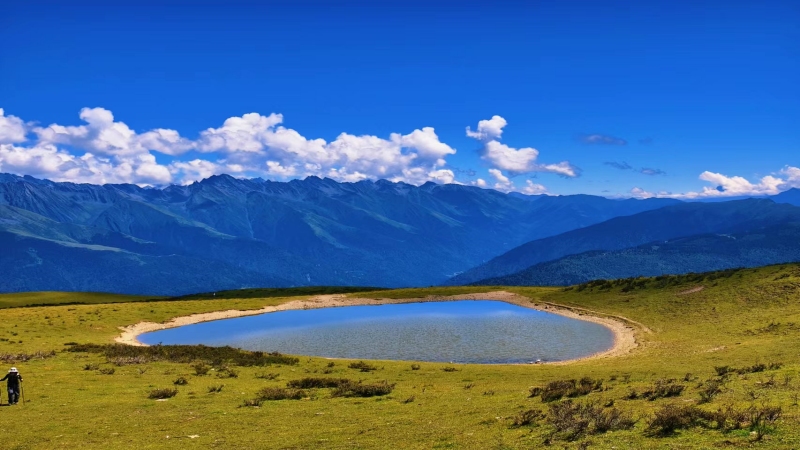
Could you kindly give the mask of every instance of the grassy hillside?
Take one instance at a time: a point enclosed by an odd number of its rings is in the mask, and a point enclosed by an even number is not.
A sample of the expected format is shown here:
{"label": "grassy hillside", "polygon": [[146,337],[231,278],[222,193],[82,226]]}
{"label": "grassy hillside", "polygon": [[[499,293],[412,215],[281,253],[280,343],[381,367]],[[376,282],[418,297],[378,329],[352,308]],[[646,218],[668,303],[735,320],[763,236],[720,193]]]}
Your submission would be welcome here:
{"label": "grassy hillside", "polygon": [[26,292],[22,293],[0,294],[0,309],[8,308],[32,306],[49,306],[71,304],[104,304],[128,302],[137,302],[158,300],[164,298],[160,297],[138,296],[104,293],[82,292]]}
{"label": "grassy hillside", "polygon": [[[549,443],[554,448],[800,448],[800,409],[798,405],[800,329],[800,266],[785,265],[712,274],[588,283],[570,288],[507,288],[539,303],[548,302],[624,317],[642,324],[639,349],[627,356],[554,365],[485,366],[385,361],[369,361],[375,370],[348,367],[352,361],[302,357],[295,360],[228,350],[77,346],[73,343],[111,344],[120,327],[143,320],[162,321],[179,315],[232,308],[249,309],[290,301],[284,297],[213,300],[184,300],[18,308],[2,310],[0,358],[23,371],[26,404],[14,407],[14,420],[1,421],[4,448],[183,448],[187,446],[233,448],[537,448]],[[375,296],[410,297],[484,291],[495,288],[438,288],[434,290],[381,291]],[[325,388],[307,377],[349,379],[352,383]],[[154,389],[177,389],[177,395],[164,401],[147,398]],[[349,397],[366,391],[367,384],[377,393],[393,385],[390,394],[367,397]],[[559,385],[575,398],[543,402],[542,397],[557,396]],[[260,397],[297,394],[298,400],[255,400]],[[568,379],[585,380],[571,389]],[[183,377],[187,384],[172,384]],[[627,417],[635,423],[627,429]]]}
{"label": "grassy hillside", "polygon": [[774,264],[800,261],[800,224],[792,223],[740,233],[721,235],[709,234],[656,242],[636,247],[613,251],[592,251],[564,257],[557,260],[537,264],[514,274],[478,281],[476,285],[520,285],[565,286],[600,279],[615,279],[639,276],[659,276],[665,274],[684,274],[743,267],[757,267]]}

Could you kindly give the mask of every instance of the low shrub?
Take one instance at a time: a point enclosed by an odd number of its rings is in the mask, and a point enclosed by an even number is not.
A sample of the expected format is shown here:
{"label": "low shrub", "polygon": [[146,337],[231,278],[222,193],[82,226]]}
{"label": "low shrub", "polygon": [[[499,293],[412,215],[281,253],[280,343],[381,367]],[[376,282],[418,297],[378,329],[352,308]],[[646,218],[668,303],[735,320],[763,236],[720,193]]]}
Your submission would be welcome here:
{"label": "low shrub", "polygon": [[591,391],[598,391],[602,389],[602,380],[594,380],[588,377],[585,377],[579,380],[557,380],[549,382],[545,387],[535,387],[530,389],[529,393],[529,397],[533,397],[540,396],[543,402],[550,402],[558,400],[564,397],[569,397],[571,398],[588,395]]}
{"label": "low shrub", "polygon": [[94,363],[90,364],[85,364],[83,368],[83,370],[91,371],[92,370],[97,370],[99,369],[99,365]]}
{"label": "low shrub", "polygon": [[148,363],[153,360],[149,358],[144,356],[137,356],[133,357],[123,357],[107,358],[107,361],[117,366],[133,365],[138,364],[144,364]]}
{"label": "low shrub", "polygon": [[341,384],[334,389],[332,393],[332,397],[363,397],[382,396],[391,393],[395,385],[387,383],[386,381],[372,384],[365,384],[361,382],[351,382]]}
{"label": "low shrub", "polygon": [[225,369],[217,372],[217,373],[216,377],[224,379],[225,378],[238,378],[238,372],[234,370],[227,368]]}
{"label": "low shrub", "polygon": [[99,369],[99,373],[106,375],[112,375],[115,373],[115,369],[112,367],[110,368],[105,368]]}
{"label": "low shrub", "polygon": [[760,441],[764,435],[771,431],[775,422],[782,416],[782,408],[773,406],[762,405],[760,408],[750,407],[747,411],[749,422],[749,428],[751,432],[755,433],[755,440]]}
{"label": "low shrub", "polygon": [[725,431],[737,430],[742,428],[748,421],[748,410],[740,410],[730,405],[725,408],[719,408],[717,411],[705,413],[705,416],[708,421],[710,426],[713,422],[713,428]]}
{"label": "low shrub", "polygon": [[356,369],[362,372],[368,372],[377,370],[377,367],[369,364],[363,361],[359,361],[357,362],[349,363],[348,368],[352,369]]}
{"label": "low shrub", "polygon": [[212,385],[207,388],[208,393],[219,393],[223,389],[224,385]]}
{"label": "low shrub", "polygon": [[11,364],[21,362],[27,362],[33,360],[41,360],[50,358],[55,356],[56,352],[53,350],[49,351],[37,351],[33,353],[0,353],[0,362],[7,364]]}
{"label": "low shrub", "polygon": [[155,389],[149,392],[148,399],[165,399],[174,397],[178,392],[178,390],[174,388],[165,388],[161,389]]}
{"label": "low shrub", "polygon": [[519,413],[511,418],[511,428],[517,428],[527,426],[535,424],[540,419],[544,417],[544,414],[540,410],[536,409],[530,409]]}
{"label": "low shrub", "polygon": [[661,398],[673,397],[678,396],[682,393],[686,386],[677,383],[673,380],[658,379],[654,385],[650,387],[641,394],[641,397],[651,401]]}
{"label": "low shrub", "polygon": [[680,429],[687,429],[702,424],[703,420],[709,418],[707,413],[698,407],[691,405],[684,405],[668,404],[655,411],[654,416],[648,423],[647,432],[652,435],[664,436],[674,434],[674,432]]}
{"label": "low shrub", "polygon": [[717,379],[709,379],[701,386],[701,390],[699,391],[700,399],[700,403],[708,403],[712,401],[714,397],[722,392],[724,385],[724,381]]}
{"label": "low shrub", "polygon": [[279,373],[268,373],[260,372],[255,374],[255,377],[261,379],[271,380],[275,380],[279,377]]}
{"label": "low shrub", "polygon": [[174,386],[175,385],[187,385],[189,384],[188,380],[184,377],[180,377],[173,381]]}
{"label": "low shrub", "polygon": [[245,399],[243,402],[242,406],[245,407],[260,407],[263,401],[263,400],[256,398],[254,399]]}
{"label": "low shrub", "polygon": [[217,362],[227,362],[233,365],[242,366],[267,366],[275,364],[288,365],[295,365],[299,363],[299,359],[295,357],[290,357],[276,352],[268,353],[258,351],[252,352],[234,348],[229,346],[219,347],[214,347],[202,345],[172,345],[132,346],[121,344],[78,344],[70,347],[65,351],[103,354],[108,358],[128,358],[143,357],[153,361],[160,360],[181,363],[189,363],[194,361]]}
{"label": "low shrub", "polygon": [[316,377],[308,377],[297,380],[292,380],[287,383],[287,387],[292,388],[301,389],[324,388],[334,388],[351,383],[351,380],[342,378],[341,379]]}
{"label": "low shrub", "polygon": [[256,400],[265,401],[288,400],[299,400],[306,397],[305,391],[298,389],[292,389],[272,387],[266,387],[257,392]]}
{"label": "low shrub", "polygon": [[204,363],[200,362],[199,362],[197,363],[196,363],[191,366],[195,371],[195,375],[199,376],[203,376],[207,374],[209,372],[210,368],[209,366]]}
{"label": "low shrub", "polygon": [[450,366],[442,368],[442,370],[445,372],[454,372],[458,371],[458,369],[454,367]]}
{"label": "low shrub", "polygon": [[418,364],[412,364],[411,366],[411,370],[418,370],[420,369],[420,365]]}
{"label": "low shrub", "polygon": [[605,409],[593,403],[575,404],[571,399],[562,402],[551,404],[549,408],[548,421],[555,429],[554,436],[570,441],[575,440],[587,434],[600,434],[611,431],[630,429],[636,424],[630,413],[615,408]]}

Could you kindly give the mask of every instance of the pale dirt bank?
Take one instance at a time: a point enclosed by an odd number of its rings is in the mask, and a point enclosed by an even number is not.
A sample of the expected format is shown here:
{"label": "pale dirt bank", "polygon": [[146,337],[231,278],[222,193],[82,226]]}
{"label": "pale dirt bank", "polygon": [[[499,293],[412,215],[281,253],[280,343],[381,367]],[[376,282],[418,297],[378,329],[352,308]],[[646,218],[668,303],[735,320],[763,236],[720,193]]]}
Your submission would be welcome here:
{"label": "pale dirt bank", "polygon": [[543,302],[534,302],[529,298],[506,291],[497,291],[493,292],[447,296],[429,296],[422,298],[388,299],[370,298],[350,298],[343,294],[314,296],[307,299],[291,301],[277,306],[269,306],[254,310],[229,310],[195,314],[174,318],[164,323],[142,322],[119,329],[123,332],[114,340],[119,343],[137,346],[145,346],[137,338],[140,334],[197,323],[230,318],[255,315],[279,311],[362,305],[373,305],[441,301],[474,300],[496,300],[590,322],[598,323],[610,329],[614,335],[614,343],[609,350],[582,358],[559,362],[553,362],[548,364],[567,364],[582,360],[615,357],[628,354],[639,345],[635,336],[640,332],[650,333],[649,329],[641,324],[619,316],[612,316],[578,308],[574,308]]}

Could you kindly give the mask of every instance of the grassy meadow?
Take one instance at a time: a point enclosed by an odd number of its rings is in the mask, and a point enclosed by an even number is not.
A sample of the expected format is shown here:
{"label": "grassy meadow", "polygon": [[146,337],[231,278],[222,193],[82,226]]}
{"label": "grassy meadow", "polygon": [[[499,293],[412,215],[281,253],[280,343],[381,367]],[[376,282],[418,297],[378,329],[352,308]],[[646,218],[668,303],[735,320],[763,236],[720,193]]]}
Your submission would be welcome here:
{"label": "grassy meadow", "polygon": [[[627,356],[548,365],[471,365],[385,361],[355,361],[257,354],[230,349],[111,346],[121,327],[143,321],[164,321],[177,316],[227,309],[254,309],[298,299],[274,292],[210,299],[205,295],[175,299],[71,293],[7,294],[0,298],[0,358],[5,366],[17,365],[24,377],[24,405],[0,407],[0,447],[10,449],[95,448],[264,448],[287,449],[328,448],[463,448],[467,449],[592,448],[702,449],[707,448],[800,448],[800,265],[783,265],[710,274],[590,283],[568,288],[502,288],[533,300],[584,309],[597,314],[621,316],[637,323],[639,347]],[[350,297],[406,298],[491,291],[498,287],[456,287],[350,293]],[[314,292],[290,292],[286,295],[310,295]]]}

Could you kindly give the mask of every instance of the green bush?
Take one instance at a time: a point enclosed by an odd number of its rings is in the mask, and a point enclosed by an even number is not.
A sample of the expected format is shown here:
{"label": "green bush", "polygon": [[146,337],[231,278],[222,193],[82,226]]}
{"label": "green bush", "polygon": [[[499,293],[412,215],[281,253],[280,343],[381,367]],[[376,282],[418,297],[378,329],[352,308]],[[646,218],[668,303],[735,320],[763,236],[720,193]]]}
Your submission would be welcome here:
{"label": "green bush", "polygon": [[363,361],[359,361],[357,362],[349,363],[348,368],[352,369],[356,369],[362,372],[368,372],[377,370],[377,367],[369,364]]}
{"label": "green bush", "polygon": [[149,392],[148,399],[165,399],[174,397],[178,392],[178,390],[174,388],[165,388],[161,389],[155,389]]}
{"label": "green bush", "polygon": [[272,387],[266,387],[257,392],[256,400],[265,401],[288,400],[299,400],[306,397],[305,391],[298,389],[291,389]]}
{"label": "green bush", "polygon": [[382,396],[391,393],[395,385],[394,384],[390,384],[385,381],[373,384],[365,384],[361,382],[354,382],[350,381],[350,382],[337,386],[332,393],[332,397],[363,397]]}
{"label": "green bush", "polygon": [[595,380],[589,377],[585,377],[579,380],[569,379],[571,380],[557,380],[549,382],[545,387],[535,387],[530,389],[529,393],[529,397],[533,397],[540,396],[543,402],[550,402],[558,400],[564,397],[569,397],[571,398],[588,395],[591,391],[598,391],[602,389],[602,380]]}
{"label": "green bush", "polygon": [[686,386],[677,383],[673,380],[658,379],[654,385],[650,387],[641,394],[641,397],[651,401],[661,398],[673,397],[678,396],[682,393]]}
{"label": "green bush", "polygon": [[511,428],[518,428],[523,426],[527,426],[537,423],[535,422],[544,416],[540,410],[536,409],[530,409],[519,413],[511,418]]}
{"label": "green bush", "polygon": [[312,377],[308,377],[297,380],[292,380],[287,383],[287,387],[292,388],[301,389],[324,388],[334,388],[351,383],[353,381],[342,378],[340,379],[332,378]]}
{"label": "green bush", "polygon": [[182,363],[189,363],[194,361],[217,362],[227,362],[234,365],[243,366],[266,366],[274,364],[289,365],[295,365],[299,363],[299,358],[286,356],[276,352],[270,353],[246,351],[227,346],[221,347],[213,347],[202,345],[172,345],[132,346],[121,344],[80,344],[69,347],[66,351],[73,352],[98,353],[110,358],[147,358],[149,362],[159,360]]}

